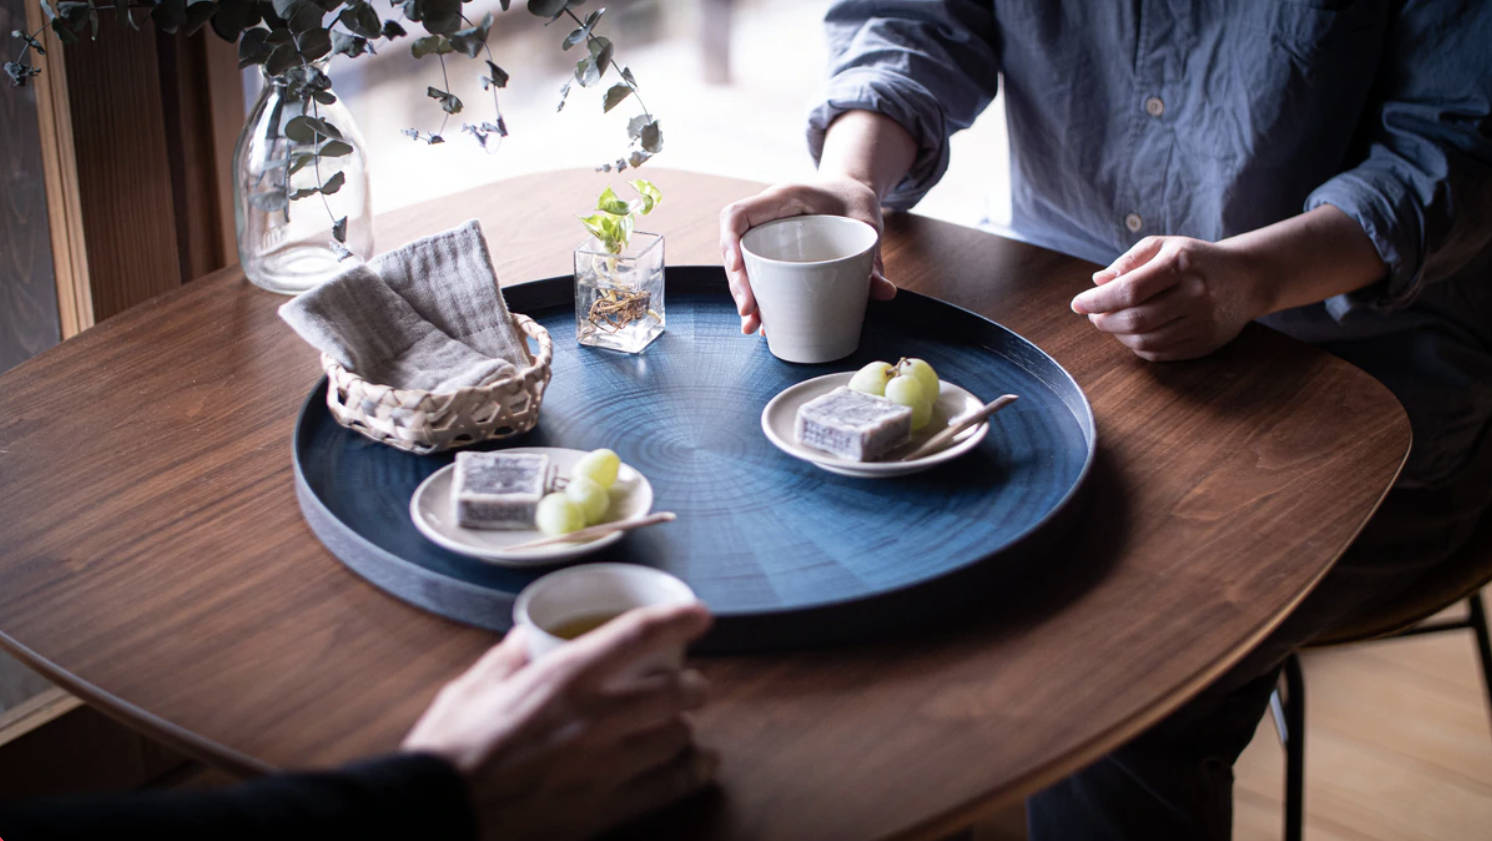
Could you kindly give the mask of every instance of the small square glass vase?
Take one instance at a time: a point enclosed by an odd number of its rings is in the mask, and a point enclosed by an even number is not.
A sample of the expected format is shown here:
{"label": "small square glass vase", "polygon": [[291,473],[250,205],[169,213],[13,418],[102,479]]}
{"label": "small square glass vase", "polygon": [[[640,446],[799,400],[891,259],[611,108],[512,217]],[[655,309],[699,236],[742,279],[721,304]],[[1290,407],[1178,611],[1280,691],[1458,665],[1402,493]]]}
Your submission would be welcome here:
{"label": "small square glass vase", "polygon": [[611,254],[596,238],[590,238],[574,250],[576,334],[580,344],[634,353],[642,350],[663,332],[665,320],[664,281],[664,244],[662,235],[634,231],[627,248],[620,254]]}

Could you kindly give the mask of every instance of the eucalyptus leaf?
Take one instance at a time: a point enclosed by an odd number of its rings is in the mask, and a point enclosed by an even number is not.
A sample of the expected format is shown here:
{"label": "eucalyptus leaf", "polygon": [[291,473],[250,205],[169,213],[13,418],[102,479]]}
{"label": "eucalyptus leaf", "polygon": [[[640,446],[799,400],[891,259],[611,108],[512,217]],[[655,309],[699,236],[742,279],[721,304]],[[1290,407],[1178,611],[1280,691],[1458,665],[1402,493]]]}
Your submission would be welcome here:
{"label": "eucalyptus leaf", "polygon": [[272,76],[278,76],[300,63],[300,57],[293,42],[292,44],[283,44],[276,46],[270,56],[265,62],[265,72]]}
{"label": "eucalyptus leaf", "polygon": [[306,117],[315,132],[322,137],[337,139],[342,139],[342,133],[332,124],[323,118],[313,117]]}
{"label": "eucalyptus leaf", "polygon": [[640,142],[643,130],[652,120],[651,116],[645,113],[631,118],[628,123],[628,133],[630,138]]}
{"label": "eucalyptus leaf", "polygon": [[315,28],[299,34],[296,38],[296,45],[301,56],[310,62],[328,55],[331,51],[332,46],[330,34],[324,29]]}
{"label": "eucalyptus leaf", "polygon": [[530,13],[536,16],[553,19],[562,14],[567,6],[566,0],[528,0],[527,8]]}
{"label": "eucalyptus leaf", "polygon": [[316,30],[322,29],[322,23],[325,13],[319,6],[307,0],[294,5],[291,15],[287,20],[290,30],[298,36]]}
{"label": "eucalyptus leaf", "polygon": [[353,147],[344,141],[340,140],[330,140],[321,146],[317,153],[323,157],[340,157],[348,155],[353,152]]}
{"label": "eucalyptus leaf", "polygon": [[382,33],[382,25],[377,13],[369,3],[360,0],[345,8],[336,19],[354,33],[365,38],[378,38]]}
{"label": "eucalyptus leaf", "polygon": [[462,28],[461,0],[419,0],[421,9],[421,19],[427,31],[436,34],[451,35]]}
{"label": "eucalyptus leaf", "polygon": [[269,44],[267,38],[269,31],[261,28],[255,28],[244,31],[238,43],[238,67],[243,68],[251,65],[262,64],[268,59],[273,48]]}
{"label": "eucalyptus leaf", "polygon": [[608,112],[627,98],[633,91],[627,84],[619,83],[612,86],[605,95],[604,104],[604,112]]}
{"label": "eucalyptus leaf", "polygon": [[54,32],[57,36],[62,44],[67,45],[77,44],[80,40],[64,18],[58,17],[51,20],[51,26]]}
{"label": "eucalyptus leaf", "polygon": [[348,218],[344,216],[335,221],[332,228],[332,234],[335,240],[340,243],[345,243]]}
{"label": "eucalyptus leaf", "polygon": [[451,53],[453,49],[448,39],[441,35],[428,35],[419,38],[412,42],[411,51],[414,58],[421,59],[428,55]]}
{"label": "eucalyptus leaf", "polygon": [[354,258],[357,256],[340,241],[334,240],[327,244],[333,252],[337,254],[339,263],[348,259]]}
{"label": "eucalyptus leaf", "polygon": [[[207,24],[217,9],[217,0],[188,0],[186,11],[186,19],[181,31],[186,35],[190,36]],[[138,30],[137,26],[130,17],[130,26]]]}
{"label": "eucalyptus leaf", "polygon": [[287,121],[282,128],[282,132],[286,138],[298,143],[311,143],[315,141],[316,132],[311,122],[312,118],[306,115],[298,115]]}
{"label": "eucalyptus leaf", "polygon": [[582,87],[586,87],[598,81],[601,74],[597,66],[594,56],[589,56],[577,62],[573,77]]}
{"label": "eucalyptus leaf", "polygon": [[[331,33],[332,45],[332,53],[346,55],[350,58],[355,58],[367,52],[372,52],[369,39],[356,35],[336,30]],[[318,101],[322,101],[318,95]]]}
{"label": "eucalyptus leaf", "polygon": [[257,25],[263,19],[256,3],[230,2],[218,6],[211,23],[213,30],[222,38],[230,42],[236,41],[242,33]]}
{"label": "eucalyptus leaf", "polygon": [[158,29],[168,33],[175,33],[186,20],[186,7],[185,0],[160,0],[151,11],[150,16]]}
{"label": "eucalyptus leaf", "polygon": [[12,30],[11,35],[21,40],[31,49],[41,55],[45,55],[46,52],[41,42],[26,33],[19,30]]}
{"label": "eucalyptus leaf", "polygon": [[633,150],[629,156],[628,161],[634,168],[640,166],[650,158],[651,154],[642,150]]}
{"label": "eucalyptus leaf", "polygon": [[[314,91],[311,96],[320,104],[325,105],[331,105],[337,103],[337,97],[330,91]],[[368,47],[369,51],[371,51],[371,47]]]}
{"label": "eucalyptus leaf", "polygon": [[584,41],[589,34],[589,30],[583,27],[579,27],[569,33],[562,43],[562,50],[568,50],[580,43]]}
{"label": "eucalyptus leaf", "polygon": [[385,20],[383,24],[382,33],[383,37],[390,40],[401,37],[405,37],[408,33],[399,23],[393,20]]}
{"label": "eucalyptus leaf", "polygon": [[591,39],[588,46],[601,75],[605,73],[606,69],[611,63],[614,52],[613,43],[607,38],[598,36]]}
{"label": "eucalyptus leaf", "polygon": [[318,188],[313,187],[309,188],[303,188],[295,190],[289,197],[292,201],[303,199],[321,192]]}
{"label": "eucalyptus leaf", "polygon": [[343,172],[339,171],[334,174],[321,186],[320,190],[323,194],[330,195],[334,194],[339,191],[345,183],[346,178]]}
{"label": "eucalyptus leaf", "polygon": [[629,67],[623,67],[620,72],[623,79],[631,86],[635,88],[637,87],[637,82]]}
{"label": "eucalyptus leaf", "polygon": [[449,39],[454,48],[471,58],[477,58],[486,44],[489,33],[493,20],[489,12],[480,24],[459,31],[451,35]]}
{"label": "eucalyptus leaf", "polygon": [[296,6],[306,4],[308,0],[270,0],[270,5],[274,12],[281,20],[288,21],[290,20]]}
{"label": "eucalyptus leaf", "polygon": [[292,156],[289,166],[289,173],[293,174],[308,165],[312,164],[316,159],[317,155],[312,153],[298,153]]}
{"label": "eucalyptus leaf", "polygon": [[[57,17],[57,13],[52,6],[49,0],[38,0],[47,22],[49,23]],[[503,7],[506,9],[506,2]]]}
{"label": "eucalyptus leaf", "polygon": [[0,67],[14,86],[25,87],[28,79],[39,75],[40,69],[29,64],[17,61],[6,61]]}
{"label": "eucalyptus leaf", "polygon": [[662,150],[662,139],[661,128],[656,120],[651,120],[642,130],[640,136],[640,142],[643,149],[651,154],[655,154]]}
{"label": "eucalyptus leaf", "polygon": [[490,76],[482,77],[484,90],[491,86],[502,88],[506,87],[509,80],[509,74],[489,59],[486,63],[489,69]]}
{"label": "eucalyptus leaf", "polygon": [[558,105],[556,109],[557,113],[563,110],[567,99],[571,89],[571,80],[567,79],[562,86],[560,92],[560,97]]}

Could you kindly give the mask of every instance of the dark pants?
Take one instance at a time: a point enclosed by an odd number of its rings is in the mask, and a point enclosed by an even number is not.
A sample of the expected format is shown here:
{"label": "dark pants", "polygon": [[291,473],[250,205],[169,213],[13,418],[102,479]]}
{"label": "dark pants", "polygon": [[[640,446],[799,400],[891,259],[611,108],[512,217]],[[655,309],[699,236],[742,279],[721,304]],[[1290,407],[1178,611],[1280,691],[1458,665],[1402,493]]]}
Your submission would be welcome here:
{"label": "dark pants", "polygon": [[1149,731],[1080,772],[1027,800],[1030,841],[1159,841],[1166,838],[1199,841],[1232,837],[1232,765],[1251,739],[1266,708],[1283,660],[1291,651],[1339,627],[1357,625],[1361,618],[1379,615],[1401,595],[1413,592],[1428,570],[1442,566],[1465,541],[1492,503],[1492,433],[1484,433],[1471,458],[1454,480],[1436,488],[1395,488],[1346,554],[1283,624],[1232,670]]}

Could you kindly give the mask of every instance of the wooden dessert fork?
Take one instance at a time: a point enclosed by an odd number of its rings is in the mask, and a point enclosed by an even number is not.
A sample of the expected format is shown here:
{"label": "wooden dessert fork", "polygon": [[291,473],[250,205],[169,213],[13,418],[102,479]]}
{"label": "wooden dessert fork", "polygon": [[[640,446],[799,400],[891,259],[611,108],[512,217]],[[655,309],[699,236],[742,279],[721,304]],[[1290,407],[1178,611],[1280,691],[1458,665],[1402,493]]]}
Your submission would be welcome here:
{"label": "wooden dessert fork", "polygon": [[900,461],[910,461],[927,456],[945,447],[961,432],[985,420],[1019,398],[1016,394],[1004,394],[980,408],[950,422],[948,426],[933,436],[906,456],[902,457]]}

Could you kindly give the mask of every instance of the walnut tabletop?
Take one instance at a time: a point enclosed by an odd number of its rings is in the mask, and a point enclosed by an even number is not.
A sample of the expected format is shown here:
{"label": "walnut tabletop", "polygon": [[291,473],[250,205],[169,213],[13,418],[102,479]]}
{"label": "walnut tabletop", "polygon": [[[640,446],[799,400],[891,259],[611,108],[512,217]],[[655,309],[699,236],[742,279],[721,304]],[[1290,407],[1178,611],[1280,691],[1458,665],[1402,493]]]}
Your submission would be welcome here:
{"label": "walnut tabletop", "polygon": [[[656,821],[649,835],[741,839],[928,838],[966,824],[1092,761],[1176,707],[1243,655],[1299,601],[1351,541],[1395,478],[1411,442],[1405,413],[1385,388],[1349,364],[1256,325],[1207,360],[1167,364],[1143,363],[1067,308],[1095,267],[1073,258],[916,215],[892,215],[884,237],[887,274],[901,285],[979,312],[1033,340],[1072,373],[1093,404],[1100,442],[1084,506],[1038,588],[991,594],[980,619],[888,644],[699,660],[713,684],[712,703],[697,719],[699,740],[723,751],[720,788]],[[257,289],[231,267],[122,313],[0,377],[0,645],[107,713],[230,771],[329,765],[392,749],[440,687],[494,642],[494,636],[406,606],[343,567],[305,525],[294,494],[290,438],[298,409],[320,374],[317,355],[276,318],[283,297]],[[570,170],[515,179],[378,218],[377,245],[382,251],[474,216],[482,220],[504,284],[568,273],[582,230],[575,217],[611,178]],[[670,265],[719,263],[717,210],[761,187],[745,181],[648,168],[666,199],[645,227],[665,234]]]}

